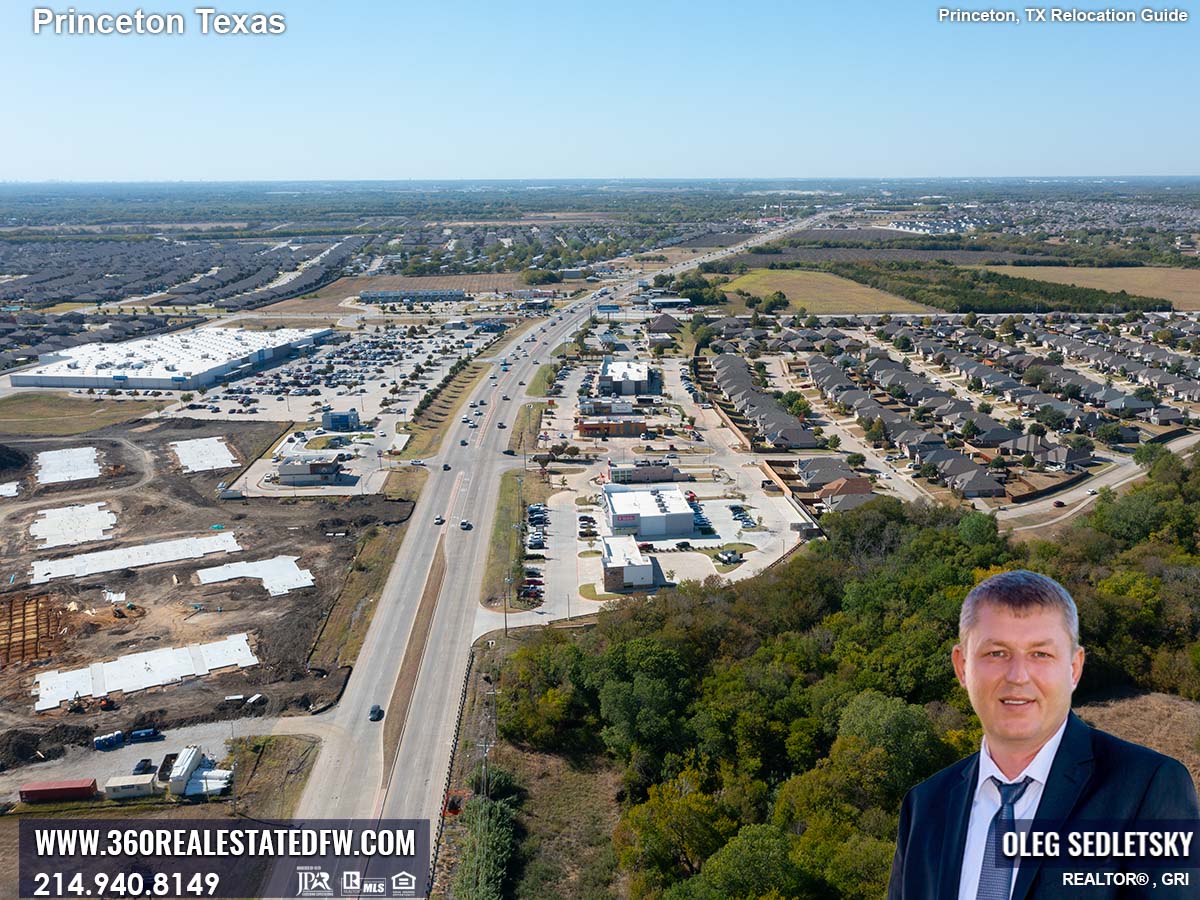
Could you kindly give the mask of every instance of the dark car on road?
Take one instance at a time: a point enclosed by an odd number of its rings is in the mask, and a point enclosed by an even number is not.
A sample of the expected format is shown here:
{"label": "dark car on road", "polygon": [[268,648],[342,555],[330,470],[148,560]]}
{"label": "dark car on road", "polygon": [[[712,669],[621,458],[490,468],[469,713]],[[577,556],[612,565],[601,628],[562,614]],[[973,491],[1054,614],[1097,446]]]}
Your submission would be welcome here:
{"label": "dark car on road", "polygon": [[380,721],[383,717],[384,714],[382,708],[378,705],[374,705],[370,708],[369,715],[369,720],[375,722]]}

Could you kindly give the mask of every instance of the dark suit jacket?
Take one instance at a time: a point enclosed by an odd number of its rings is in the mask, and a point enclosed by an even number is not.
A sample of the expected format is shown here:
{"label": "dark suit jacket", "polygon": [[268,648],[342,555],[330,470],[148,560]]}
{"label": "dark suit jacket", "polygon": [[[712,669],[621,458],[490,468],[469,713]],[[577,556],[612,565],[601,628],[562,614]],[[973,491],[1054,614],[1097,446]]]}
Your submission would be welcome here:
{"label": "dark suit jacket", "polygon": [[[1097,820],[1126,821],[1154,829],[1153,820],[1200,820],[1196,791],[1189,773],[1178,761],[1089,727],[1071,712],[1034,820],[1055,821],[1091,830]],[[978,752],[915,786],[904,799],[888,893],[889,900],[956,900],[972,802],[978,776]],[[1191,870],[1192,887],[1141,892],[1125,887],[1063,887],[1062,871],[1096,871],[1095,864],[1082,858],[1065,869],[1059,864],[1043,866],[1036,859],[1022,858],[1018,870],[1011,900],[1046,900],[1081,896],[1093,900],[1147,896],[1164,897],[1195,896],[1200,879],[1200,870]],[[1136,861],[1129,860],[1129,871],[1139,871]],[[1191,842],[1194,857],[1200,838]]]}

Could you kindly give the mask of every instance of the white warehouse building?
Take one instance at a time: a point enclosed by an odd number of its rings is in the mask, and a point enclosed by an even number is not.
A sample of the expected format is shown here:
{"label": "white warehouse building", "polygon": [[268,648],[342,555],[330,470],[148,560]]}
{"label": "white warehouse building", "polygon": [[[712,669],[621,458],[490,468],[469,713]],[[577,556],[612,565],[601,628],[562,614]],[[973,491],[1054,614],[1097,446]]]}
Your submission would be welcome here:
{"label": "white warehouse building", "polygon": [[280,329],[272,331],[250,331],[234,328],[203,328],[190,331],[156,336],[123,343],[92,343],[41,356],[39,367],[10,376],[12,386],[73,388],[190,390],[238,377],[286,356],[295,348],[311,345],[332,334],[332,329]]}
{"label": "white warehouse building", "polygon": [[690,536],[694,528],[694,512],[678,486],[655,488],[609,483],[604,488],[606,515],[612,534],[636,535],[645,539],[653,539]]}

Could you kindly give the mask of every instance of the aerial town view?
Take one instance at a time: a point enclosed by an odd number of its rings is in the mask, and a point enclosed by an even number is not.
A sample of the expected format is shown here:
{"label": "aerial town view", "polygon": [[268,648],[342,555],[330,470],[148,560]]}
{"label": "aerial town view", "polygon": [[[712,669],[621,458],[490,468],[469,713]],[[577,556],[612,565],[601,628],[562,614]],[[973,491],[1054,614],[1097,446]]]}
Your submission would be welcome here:
{"label": "aerial town view", "polygon": [[[1200,646],[1200,184],[1197,120],[1114,84],[1112,97],[1063,110],[1032,94],[1041,79],[1187,80],[1179,49],[1196,43],[1189,19],[986,18],[882,5],[865,25],[830,7],[808,16],[780,8],[810,56],[751,73],[776,51],[761,24],[686,23],[683,44],[725,43],[722,73],[659,59],[654,84],[550,53],[530,72],[472,62],[532,50],[494,8],[485,30],[447,10],[365,12],[292,2],[280,13],[14,9],[0,17],[0,49],[45,82],[42,97],[11,97],[10,138],[0,156],[0,896],[572,898],[576,899],[1199,897]],[[900,123],[892,105],[913,99],[880,72],[937,55],[948,65],[1021,56],[1030,111],[996,131],[969,84],[945,84],[948,111]],[[1015,818],[1035,837],[1151,835],[1159,852],[1095,852],[1067,862],[1011,849]],[[641,66],[667,44],[620,47],[581,31],[577,50]],[[104,114],[76,93],[78,78],[115,97]],[[434,71],[433,59],[461,36],[460,71]],[[404,28],[413,46],[385,66],[388,30]],[[839,54],[877,52],[869,76]],[[838,120],[838,105],[857,105],[873,124]],[[675,19],[651,4],[646,33]],[[582,29],[587,9],[560,13]]]}

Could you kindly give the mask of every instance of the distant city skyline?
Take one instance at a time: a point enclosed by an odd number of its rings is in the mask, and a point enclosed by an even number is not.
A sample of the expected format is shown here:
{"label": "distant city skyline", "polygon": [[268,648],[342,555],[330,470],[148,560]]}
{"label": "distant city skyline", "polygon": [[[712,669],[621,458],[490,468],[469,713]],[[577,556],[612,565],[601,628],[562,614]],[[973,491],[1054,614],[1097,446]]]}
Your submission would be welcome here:
{"label": "distant city skyline", "polygon": [[[540,2],[458,4],[452,9],[369,1],[347,6],[306,1],[279,3],[288,31],[277,36],[71,36],[33,33],[31,7],[8,3],[0,11],[0,49],[16,88],[6,96],[7,141],[0,145],[0,181],[304,181],[1102,177],[1195,175],[1200,125],[1184,98],[1195,77],[1196,24],[941,24],[933,3],[796,4],[775,0],[732,18],[726,5],[710,2],[610,3],[602,10]],[[192,12],[190,6],[146,12]]]}

